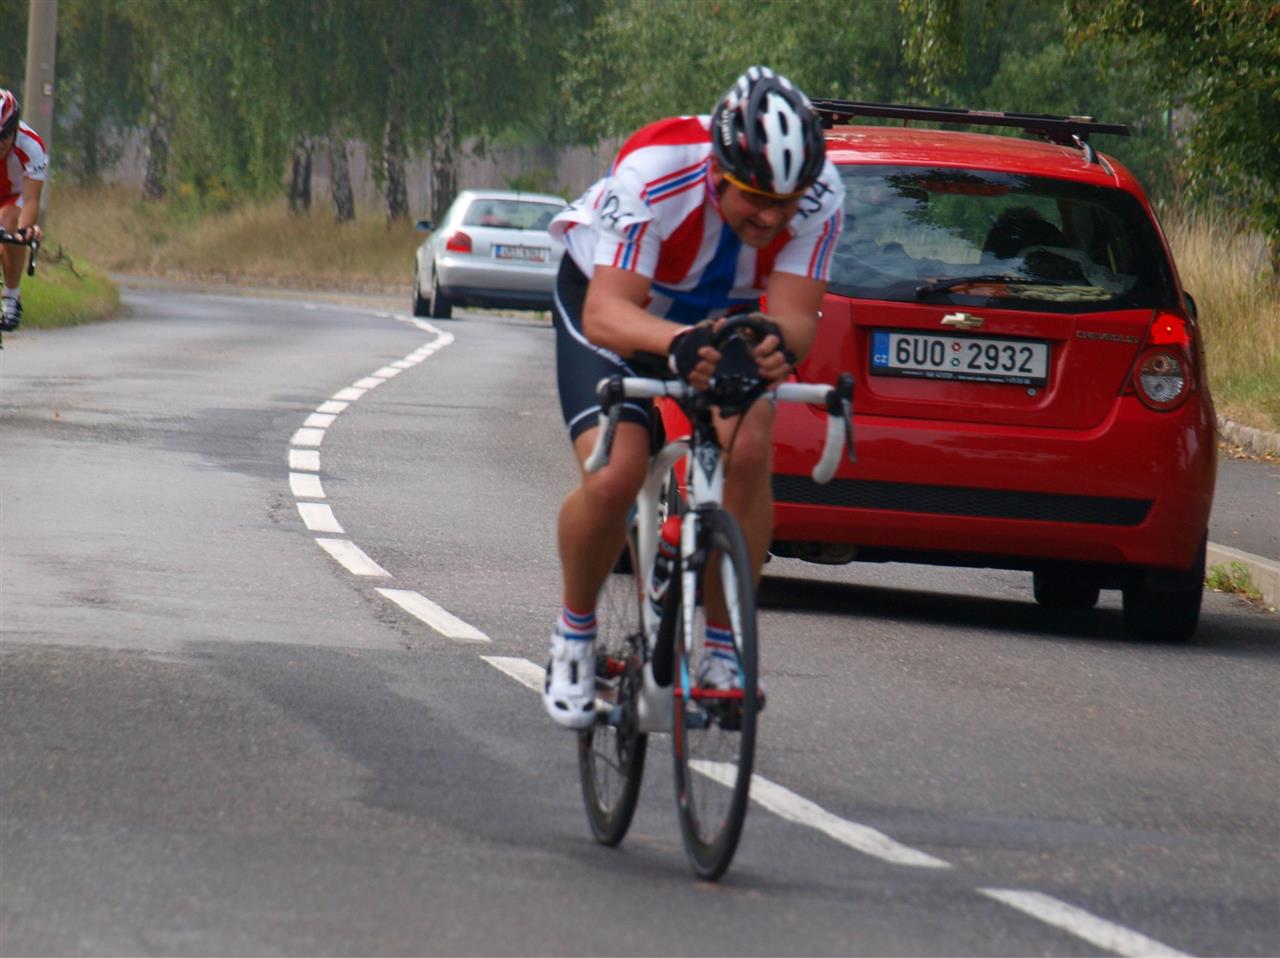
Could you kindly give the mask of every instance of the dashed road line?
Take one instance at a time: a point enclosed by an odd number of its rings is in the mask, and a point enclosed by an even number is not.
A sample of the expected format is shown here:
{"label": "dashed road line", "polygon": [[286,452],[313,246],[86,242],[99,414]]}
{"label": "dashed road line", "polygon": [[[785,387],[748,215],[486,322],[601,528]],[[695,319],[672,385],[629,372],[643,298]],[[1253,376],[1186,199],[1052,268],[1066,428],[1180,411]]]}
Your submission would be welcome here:
{"label": "dashed road line", "polygon": [[304,502],[297,502],[296,506],[303,521],[309,531],[336,534],[344,534],[344,530],[334,515],[330,506],[324,503]]}
{"label": "dashed road line", "polygon": [[374,576],[390,578],[391,574],[379,565],[353,543],[346,539],[317,538],[316,542],[340,564],[355,576]]}
{"label": "dashed road line", "polygon": [[309,472],[290,472],[289,481],[291,492],[297,498],[325,498],[319,476]]}
{"label": "dashed road line", "polygon": [[1158,958],[1190,958],[1187,954],[1139,933],[1096,916],[1082,909],[1040,892],[990,888],[978,888],[980,893],[1050,925],[1060,928],[1098,947],[1128,958],[1145,958],[1152,955]]}
{"label": "dashed road line", "polygon": [[467,641],[490,642],[490,638],[482,632],[449,612],[416,591],[378,588],[377,592],[389,599],[445,637],[456,640]]}

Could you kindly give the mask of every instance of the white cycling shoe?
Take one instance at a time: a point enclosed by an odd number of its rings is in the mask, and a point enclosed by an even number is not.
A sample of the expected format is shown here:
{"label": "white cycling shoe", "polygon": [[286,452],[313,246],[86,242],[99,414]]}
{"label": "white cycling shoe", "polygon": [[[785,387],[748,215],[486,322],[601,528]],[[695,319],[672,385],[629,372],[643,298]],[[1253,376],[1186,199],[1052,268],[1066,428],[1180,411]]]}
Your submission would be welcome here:
{"label": "white cycling shoe", "polygon": [[741,679],[736,656],[732,659],[717,654],[704,653],[697,664],[696,680],[699,687],[726,691],[741,687]]}
{"label": "white cycling shoe", "polygon": [[547,665],[542,696],[546,711],[556,723],[567,728],[580,730],[589,727],[595,719],[595,664],[594,643],[593,639],[568,639],[555,629],[551,636],[550,658]]}

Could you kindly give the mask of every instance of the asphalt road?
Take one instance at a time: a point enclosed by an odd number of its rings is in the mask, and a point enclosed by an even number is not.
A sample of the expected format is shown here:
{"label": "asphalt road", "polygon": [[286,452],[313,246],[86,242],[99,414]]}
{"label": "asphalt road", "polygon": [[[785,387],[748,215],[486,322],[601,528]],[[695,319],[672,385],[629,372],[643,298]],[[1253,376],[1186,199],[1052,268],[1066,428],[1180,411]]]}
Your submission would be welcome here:
{"label": "asphalt road", "polygon": [[[1280,620],[1230,595],[1207,594],[1200,633],[1186,646],[1139,645],[1125,639],[1115,594],[1091,614],[1049,617],[1030,600],[1029,575],[895,565],[825,569],[779,559],[765,577],[761,622],[769,697],[757,763],[774,809],[754,805],[734,868],[719,886],[693,882],[683,862],[663,741],[655,740],[633,834],[614,852],[592,843],[579,804],[573,738],[550,726],[523,677],[541,661],[559,590],[551,517],[574,472],[557,420],[549,330],[537,321],[476,315],[430,328],[351,307],[150,292],[129,295],[133,317],[113,324],[7,337],[0,381],[0,954],[1274,954],[1280,947],[1280,762],[1277,757]],[[1271,492],[1275,473],[1224,460],[1233,505],[1215,510],[1212,537],[1258,525],[1238,520]],[[457,618],[426,624],[377,589],[422,595]]]}

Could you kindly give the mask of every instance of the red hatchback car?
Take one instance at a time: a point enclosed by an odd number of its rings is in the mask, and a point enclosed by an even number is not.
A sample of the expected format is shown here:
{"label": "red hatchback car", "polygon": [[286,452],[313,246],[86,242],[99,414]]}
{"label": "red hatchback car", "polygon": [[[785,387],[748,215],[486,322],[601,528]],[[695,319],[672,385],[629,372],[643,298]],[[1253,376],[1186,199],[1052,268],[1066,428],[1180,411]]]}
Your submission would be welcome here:
{"label": "red hatchback car", "polygon": [[[1079,118],[944,111],[827,100],[814,105],[830,124],[826,147],[846,186],[845,229],[837,248],[818,339],[798,375],[805,381],[830,382],[845,369],[854,372],[857,462],[844,464],[831,484],[818,486],[807,476],[823,440],[822,414],[806,407],[779,406],[775,434],[775,554],[820,562],[887,561],[1030,570],[1037,602],[1054,609],[1093,607],[1102,588],[1122,588],[1125,625],[1133,636],[1179,640],[1195,632],[1201,603],[1208,521],[1216,474],[1215,420],[1193,300],[1183,291],[1167,244],[1140,184],[1124,166],[1089,146],[1090,133],[1128,131]],[[1039,139],[902,127],[833,125],[861,115],[1021,127]]]}

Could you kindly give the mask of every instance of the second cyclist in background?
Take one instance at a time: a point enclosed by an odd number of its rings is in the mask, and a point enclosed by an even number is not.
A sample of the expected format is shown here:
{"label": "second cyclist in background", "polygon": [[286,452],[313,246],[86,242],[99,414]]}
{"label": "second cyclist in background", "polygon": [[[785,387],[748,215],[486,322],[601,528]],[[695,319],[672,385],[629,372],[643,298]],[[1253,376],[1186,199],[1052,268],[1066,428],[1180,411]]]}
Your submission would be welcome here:
{"label": "second cyclist in background", "polygon": [[[806,96],[782,76],[757,65],[742,75],[719,101],[712,115],[670,118],[642,128],[625,142],[607,175],[553,221],[551,231],[567,246],[556,287],[557,371],[562,411],[580,468],[594,446],[600,407],[595,385],[612,374],[637,375],[632,363],[643,354],[666,357],[671,371],[698,388],[706,387],[721,356],[710,346],[710,321],[732,312],[756,309],[764,294],[774,329],[747,358],[767,382],[780,383],[807,353],[815,335],[832,253],[841,228],[843,186],[826,153],[821,125]],[[563,605],[553,631],[543,698],[548,712],[560,725],[581,729],[593,721],[595,686],[594,640],[596,596],[625,542],[627,512],[644,479],[650,448],[650,406],[639,402],[624,407],[608,466],[593,475],[580,471],[580,484],[565,498],[559,514],[558,541],[563,573]],[[772,404],[759,401],[737,416],[716,414],[716,428],[728,456],[724,504],[743,528],[756,576],[763,564],[772,532]],[[728,689],[738,680],[736,654],[719,596],[708,601],[706,646],[712,653],[697,677],[702,684]]]}
{"label": "second cyclist in background", "polygon": [[[41,194],[48,169],[48,160],[43,141],[31,128],[21,121],[20,105],[11,90],[0,88],[0,227],[23,241],[43,239],[39,223]],[[20,288],[27,250],[20,245],[2,244],[0,248],[3,270],[3,289],[0,295],[0,329],[7,331],[18,328],[22,315]]]}

